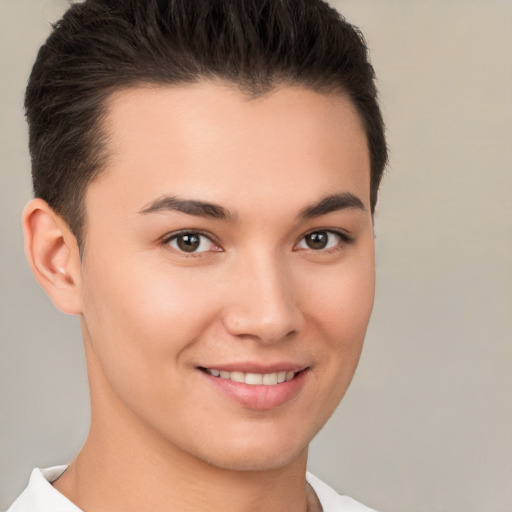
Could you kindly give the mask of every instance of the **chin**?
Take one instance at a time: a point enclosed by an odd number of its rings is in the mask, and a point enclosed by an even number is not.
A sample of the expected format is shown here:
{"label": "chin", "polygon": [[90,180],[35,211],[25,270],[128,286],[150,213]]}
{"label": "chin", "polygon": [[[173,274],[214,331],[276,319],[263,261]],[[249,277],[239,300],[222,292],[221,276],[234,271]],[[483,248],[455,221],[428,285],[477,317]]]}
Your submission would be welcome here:
{"label": "chin", "polygon": [[286,454],[278,454],[266,455],[260,454],[237,454],[231,457],[226,457],[210,458],[210,460],[204,460],[210,465],[222,469],[230,471],[243,472],[253,472],[278,470],[291,464],[305,451],[304,449],[299,452],[292,455]]}
{"label": "chin", "polygon": [[278,470],[291,464],[302,457],[306,460],[309,441],[297,440],[286,439],[270,442],[264,435],[256,438],[258,442],[254,442],[255,438],[247,439],[240,443],[233,442],[226,446],[221,446],[213,452],[211,444],[206,451],[198,450],[195,455],[211,466],[230,471],[265,471]]}

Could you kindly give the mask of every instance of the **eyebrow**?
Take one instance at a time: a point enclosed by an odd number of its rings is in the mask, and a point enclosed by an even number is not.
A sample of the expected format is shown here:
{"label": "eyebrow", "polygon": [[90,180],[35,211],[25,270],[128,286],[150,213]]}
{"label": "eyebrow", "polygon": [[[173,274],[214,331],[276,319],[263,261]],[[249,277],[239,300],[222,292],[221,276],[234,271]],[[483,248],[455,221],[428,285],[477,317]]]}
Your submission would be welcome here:
{"label": "eyebrow", "polygon": [[[237,217],[233,212],[219,205],[212,203],[199,200],[181,199],[174,196],[164,196],[155,200],[141,210],[142,214],[171,211],[176,211],[190,215],[223,220],[235,221]],[[344,192],[327,196],[319,201],[302,209],[299,214],[299,218],[308,219],[328,214],[340,210],[354,208],[365,211],[364,203],[356,196],[348,192]]]}
{"label": "eyebrow", "polygon": [[149,213],[171,211],[176,211],[190,215],[198,216],[222,220],[235,220],[236,216],[227,209],[219,205],[212,203],[198,200],[182,199],[172,196],[164,196],[157,199],[142,209],[140,213],[144,214]]}
{"label": "eyebrow", "polygon": [[365,212],[365,208],[363,202],[358,197],[351,193],[347,192],[342,193],[334,194],[324,197],[320,201],[305,208],[300,212],[299,217],[305,219],[309,219],[331,213],[335,211],[354,208]]}

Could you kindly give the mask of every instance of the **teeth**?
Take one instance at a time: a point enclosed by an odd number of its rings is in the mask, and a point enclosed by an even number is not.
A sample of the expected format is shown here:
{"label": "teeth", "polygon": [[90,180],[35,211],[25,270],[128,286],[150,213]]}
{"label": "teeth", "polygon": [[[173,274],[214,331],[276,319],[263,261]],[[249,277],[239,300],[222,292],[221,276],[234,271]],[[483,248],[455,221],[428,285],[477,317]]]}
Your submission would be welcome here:
{"label": "teeth", "polygon": [[266,374],[262,375],[262,384],[267,385],[273,385],[277,384],[277,377],[278,377],[277,373],[273,373],[269,374]]}
{"label": "teeth", "polygon": [[259,385],[263,384],[263,374],[247,373],[245,375],[245,383],[248,384],[255,385]]}
{"label": "teeth", "polygon": [[292,380],[296,373],[292,371],[287,372],[283,371],[265,374],[236,372],[230,372],[207,368],[205,369],[207,373],[213,376],[225,379],[229,379],[235,382],[248,384],[251,385],[274,385]]}
{"label": "teeth", "polygon": [[245,381],[245,374],[242,372],[230,372],[230,380],[240,383],[244,383]]}

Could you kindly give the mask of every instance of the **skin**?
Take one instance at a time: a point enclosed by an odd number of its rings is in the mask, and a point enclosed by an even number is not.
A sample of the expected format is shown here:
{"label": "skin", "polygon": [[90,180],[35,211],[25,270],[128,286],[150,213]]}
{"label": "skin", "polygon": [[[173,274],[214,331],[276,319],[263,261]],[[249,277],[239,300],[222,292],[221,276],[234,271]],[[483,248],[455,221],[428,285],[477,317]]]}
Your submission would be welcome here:
{"label": "skin", "polygon": [[[23,213],[27,254],[35,275],[60,310],[80,316],[90,382],[92,419],[89,437],[77,458],[54,486],[85,511],[168,510],[171,502],[174,510],[292,511],[313,510],[318,506],[304,479],[308,445],[341,400],[354,374],[374,301],[374,240],[370,203],[370,166],[368,149],[362,123],[347,97],[322,94],[286,85],[255,99],[221,83],[203,83],[172,87],[140,87],[117,92],[110,100],[104,128],[110,137],[110,157],[106,171],[89,186],[86,197],[85,247],[81,262],[75,239],[65,224],[40,198],[32,201]],[[199,367],[217,368],[239,364],[260,366],[293,364],[305,369],[297,393],[278,406],[267,407],[264,396],[258,406],[246,406],[220,390]],[[214,218],[201,211],[177,212],[175,198],[212,203],[223,209],[226,218]],[[204,233],[199,252],[182,252],[176,233],[184,230]],[[328,242],[327,248],[310,247],[308,234],[321,232]],[[313,207],[332,194],[342,195],[328,211]]]}

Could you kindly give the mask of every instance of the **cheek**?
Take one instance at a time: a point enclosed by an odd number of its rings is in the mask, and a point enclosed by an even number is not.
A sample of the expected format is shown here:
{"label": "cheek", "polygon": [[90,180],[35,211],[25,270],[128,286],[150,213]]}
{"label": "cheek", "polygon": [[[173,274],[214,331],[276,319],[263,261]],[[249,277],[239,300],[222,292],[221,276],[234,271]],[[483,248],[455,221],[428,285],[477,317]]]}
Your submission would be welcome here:
{"label": "cheek", "polygon": [[357,366],[361,352],[373,305],[375,285],[375,276],[372,244],[368,248],[342,264],[329,275],[320,271],[317,276],[312,276],[311,281],[314,285],[308,299],[310,306],[310,316],[316,327],[316,331],[323,342],[322,349],[318,351],[321,362],[319,367],[323,368],[330,377],[330,381],[336,400],[340,399],[348,386]]}
{"label": "cheek", "polygon": [[105,373],[111,372],[116,379],[126,375],[140,375],[157,372],[193,343],[205,325],[215,314],[212,307],[215,303],[199,290],[185,273],[159,268],[159,264],[147,265],[135,258],[121,265],[106,261],[89,261],[84,271],[84,320],[90,344],[104,368]]}
{"label": "cheek", "polygon": [[330,273],[320,273],[311,276],[311,282],[309,300],[323,326],[335,337],[337,332],[340,340],[357,340],[363,336],[366,331],[373,305],[375,286],[375,275],[372,251],[365,257],[355,257]]}
{"label": "cheek", "polygon": [[[215,313],[212,309],[215,302],[204,293],[199,293],[193,282],[181,272],[164,271],[156,265],[149,268],[133,261],[124,265],[111,266],[107,276],[108,262],[90,265],[84,284],[84,339],[91,355],[88,366],[96,376],[95,382],[103,382],[106,388],[112,390],[115,396],[131,410],[143,417],[154,415],[154,411],[168,410],[180,401],[187,383],[186,363],[188,351],[193,348]],[[92,389],[91,393],[97,396],[107,396],[105,389]]]}

